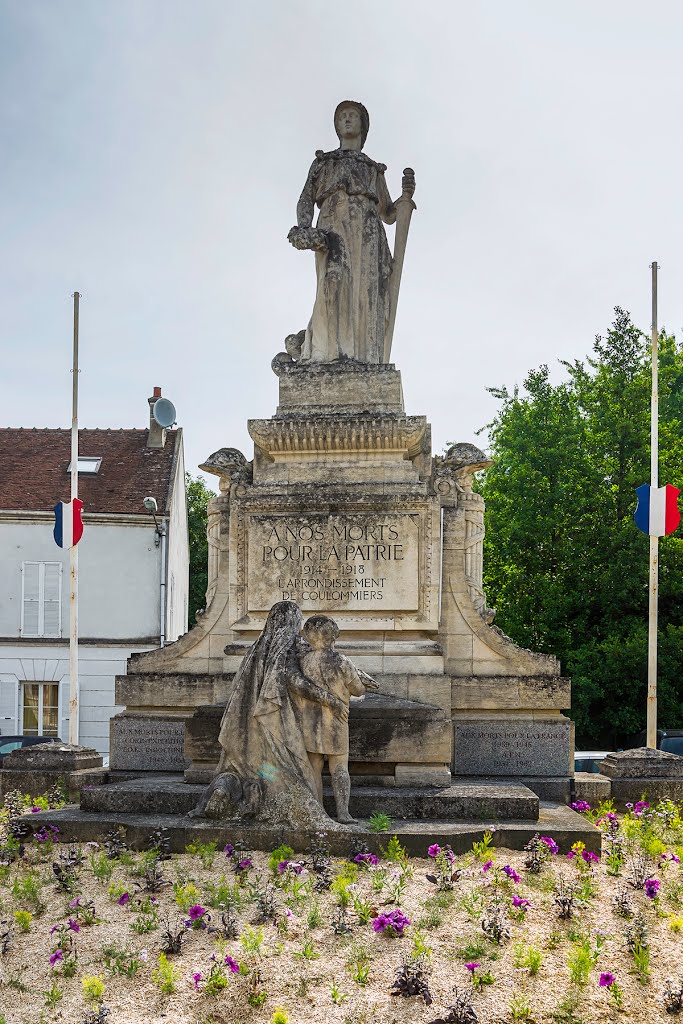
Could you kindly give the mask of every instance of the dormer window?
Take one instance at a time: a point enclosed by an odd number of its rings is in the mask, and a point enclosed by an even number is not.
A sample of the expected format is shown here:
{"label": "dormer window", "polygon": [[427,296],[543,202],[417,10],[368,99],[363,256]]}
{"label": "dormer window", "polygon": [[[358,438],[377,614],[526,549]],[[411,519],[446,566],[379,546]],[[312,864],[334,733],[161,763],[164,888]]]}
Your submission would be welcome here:
{"label": "dormer window", "polygon": [[[93,475],[98,472],[102,461],[101,457],[81,457],[79,456],[77,464],[78,475]],[[70,462],[66,473],[71,473],[71,464]]]}

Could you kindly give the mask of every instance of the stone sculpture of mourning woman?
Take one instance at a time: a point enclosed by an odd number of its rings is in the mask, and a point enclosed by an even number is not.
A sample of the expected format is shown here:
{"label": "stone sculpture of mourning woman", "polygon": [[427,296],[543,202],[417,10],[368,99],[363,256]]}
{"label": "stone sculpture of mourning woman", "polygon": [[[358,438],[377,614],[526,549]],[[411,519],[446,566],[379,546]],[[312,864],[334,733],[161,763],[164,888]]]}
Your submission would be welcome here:
{"label": "stone sculpture of mourning woman", "polygon": [[299,658],[310,649],[300,636],[302,613],[296,603],[283,600],[272,607],[261,635],[245,657],[235,677],[233,690],[222,719],[219,737],[222,752],[216,776],[192,814],[217,819],[256,819],[267,824],[309,828],[315,826],[330,827],[332,823],[323,810],[316,793],[316,782],[304,741],[297,705],[297,696],[327,706],[344,721],[348,716],[348,706],[304,676],[299,663]]}

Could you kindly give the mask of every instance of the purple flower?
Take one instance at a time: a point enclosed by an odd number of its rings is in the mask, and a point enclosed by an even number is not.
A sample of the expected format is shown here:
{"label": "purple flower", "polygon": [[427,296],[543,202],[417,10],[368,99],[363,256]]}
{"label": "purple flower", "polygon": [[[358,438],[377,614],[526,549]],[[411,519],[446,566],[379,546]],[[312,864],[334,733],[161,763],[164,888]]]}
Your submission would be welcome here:
{"label": "purple flower", "polygon": [[57,931],[63,926],[57,925],[56,925],[52,927],[50,931],[50,935],[54,934]]}
{"label": "purple flower", "polygon": [[516,894],[514,894],[512,900],[513,906],[519,908],[523,908],[527,907],[531,905],[530,901],[526,899],[520,897]]}
{"label": "purple flower", "polygon": [[571,809],[577,812],[586,812],[591,810],[590,804],[585,801],[577,801],[571,804]]}
{"label": "purple flower", "polygon": [[581,856],[584,861],[589,864],[592,863],[599,863],[599,857],[594,853],[585,849],[581,851]]}
{"label": "purple flower", "polygon": [[379,864],[379,858],[375,855],[371,853],[359,853],[354,857],[354,861],[368,866],[375,866]]}
{"label": "purple flower", "polygon": [[634,814],[639,815],[650,808],[650,804],[644,801],[640,801],[635,804],[634,810]]}
{"label": "purple flower", "polygon": [[277,868],[277,873],[284,873],[287,869],[289,865],[288,861],[285,860],[278,863]]}
{"label": "purple flower", "polygon": [[197,972],[192,975],[193,984],[195,990],[199,990],[199,983],[202,979],[202,974],[199,972]]}
{"label": "purple flower", "polygon": [[548,848],[551,854],[559,854],[559,847],[553,838],[549,837],[541,837],[541,842],[545,844]]}
{"label": "purple flower", "polygon": [[575,858],[577,856],[577,852],[576,851],[572,849],[567,854],[567,858],[571,860]]}
{"label": "purple flower", "polygon": [[375,932],[379,932],[386,933],[394,937],[402,937],[404,930],[411,923],[410,919],[399,909],[395,909],[389,913],[384,913],[377,916],[373,922],[373,928]]}
{"label": "purple flower", "polygon": [[505,865],[502,870],[515,884],[519,884],[521,881],[521,879],[517,872],[509,865]]}
{"label": "purple flower", "polygon": [[50,966],[53,967],[59,962],[63,961],[63,951],[60,949],[56,949],[52,954],[49,959]]}
{"label": "purple flower", "polygon": [[41,808],[37,806],[32,806],[30,810],[31,810],[31,813],[39,813],[41,810]]}
{"label": "purple flower", "polygon": [[223,849],[224,854],[225,852],[226,857],[231,857],[234,852],[235,848],[232,843],[227,843]]}
{"label": "purple flower", "polygon": [[226,955],[224,962],[227,967],[228,967],[233,974],[239,972],[239,965],[230,955]]}
{"label": "purple flower", "polygon": [[434,858],[441,852],[441,847],[437,844],[432,844],[428,849],[428,856]]}
{"label": "purple flower", "polygon": [[609,987],[613,985],[616,979],[614,975],[608,972],[605,972],[600,974],[599,985],[602,987]]}
{"label": "purple flower", "polygon": [[194,922],[199,920],[207,913],[206,909],[199,905],[194,906],[190,907],[188,912],[190,920]]}
{"label": "purple flower", "polygon": [[68,904],[69,909],[73,909],[78,908],[80,905],[80,898],[77,898]]}
{"label": "purple flower", "polygon": [[443,852],[446,857],[451,864],[455,863],[456,858],[454,854],[450,845],[444,846]]}
{"label": "purple flower", "polygon": [[472,974],[474,974],[475,970],[481,966],[479,962],[472,962],[464,965],[467,970]]}
{"label": "purple flower", "polygon": [[80,926],[74,919],[70,918],[68,920],[68,929],[69,929],[76,933],[80,933]]}
{"label": "purple flower", "polygon": [[245,871],[254,866],[251,858],[244,858],[238,862],[237,867],[238,871]]}
{"label": "purple flower", "polygon": [[482,872],[486,873],[493,865],[493,861],[492,860],[488,860],[482,867]]}
{"label": "purple flower", "polygon": [[650,899],[655,899],[658,893],[661,883],[658,879],[648,878],[644,884],[645,895]]}
{"label": "purple flower", "polygon": [[121,906],[125,906],[130,900],[130,895],[126,890],[120,897],[117,902]]}

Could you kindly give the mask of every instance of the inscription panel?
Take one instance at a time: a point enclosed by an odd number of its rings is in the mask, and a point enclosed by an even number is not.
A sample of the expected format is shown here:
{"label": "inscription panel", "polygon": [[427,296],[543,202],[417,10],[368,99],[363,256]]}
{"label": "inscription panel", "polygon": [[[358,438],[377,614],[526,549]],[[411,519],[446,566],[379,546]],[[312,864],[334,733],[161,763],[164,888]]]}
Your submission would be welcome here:
{"label": "inscription panel", "polygon": [[386,613],[397,611],[417,611],[419,607],[419,588],[420,542],[419,515],[407,513],[367,513],[341,515],[249,515],[248,520],[248,610],[268,611],[276,601],[291,600],[298,602],[305,613],[347,610]]}
{"label": "inscription panel", "polygon": [[112,769],[162,771],[183,771],[189,763],[184,753],[184,720],[155,717],[129,716],[116,716],[110,720],[110,764]]}
{"label": "inscription panel", "polygon": [[565,776],[571,774],[571,723],[567,719],[556,722],[523,719],[496,722],[489,720],[464,720],[454,722],[453,772],[459,775],[476,775]]}

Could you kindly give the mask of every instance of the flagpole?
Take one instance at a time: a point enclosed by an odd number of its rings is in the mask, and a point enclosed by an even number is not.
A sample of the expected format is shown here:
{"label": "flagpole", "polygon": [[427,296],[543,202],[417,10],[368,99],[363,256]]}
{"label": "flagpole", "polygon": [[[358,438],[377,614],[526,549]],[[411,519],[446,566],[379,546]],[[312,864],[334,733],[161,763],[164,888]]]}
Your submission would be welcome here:
{"label": "flagpole", "polygon": [[[78,665],[78,544],[72,543],[69,550],[70,558],[70,656],[69,743],[77,745],[79,741],[79,688]],[[73,293],[74,307],[73,340],[71,458],[71,494],[72,510],[74,501],[78,496],[78,382],[79,306],[80,295],[77,291]]]}
{"label": "flagpole", "polygon": [[[658,614],[658,536],[649,535],[649,604],[648,627],[648,679],[647,702],[647,747],[657,749],[657,648]],[[652,278],[652,309],[651,360],[652,380],[651,403],[651,495],[658,489],[658,339],[657,316],[657,276],[658,266],[656,261],[651,264]]]}

